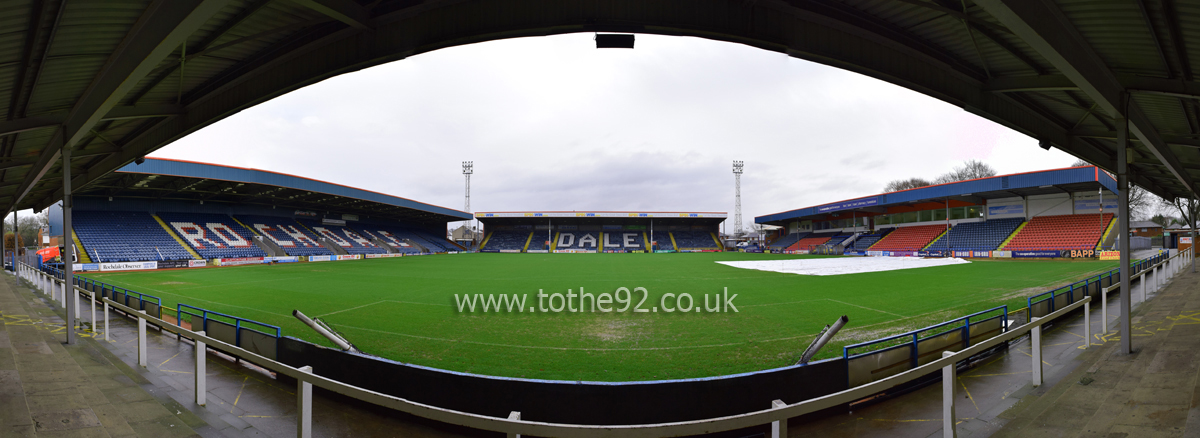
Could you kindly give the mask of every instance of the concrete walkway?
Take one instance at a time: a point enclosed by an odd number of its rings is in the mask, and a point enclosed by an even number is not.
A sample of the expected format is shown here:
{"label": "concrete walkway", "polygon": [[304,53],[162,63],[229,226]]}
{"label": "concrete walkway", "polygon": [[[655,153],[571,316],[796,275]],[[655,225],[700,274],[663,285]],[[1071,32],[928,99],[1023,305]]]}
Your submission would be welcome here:
{"label": "concrete walkway", "polygon": [[1080,356],[1083,364],[1055,385],[1041,388],[1001,416],[1009,420],[995,437],[1053,436],[1070,437],[1171,437],[1200,436],[1200,281],[1200,275],[1189,272],[1177,276],[1160,294],[1132,312],[1133,354],[1119,353],[1115,335],[1105,344]]}
{"label": "concrete walkway", "polygon": [[193,414],[144,388],[150,383],[85,334],[75,345],[65,345],[65,329],[62,318],[28,289],[16,286],[17,280],[12,275],[0,274],[0,437],[189,437],[202,436],[198,431],[212,432],[212,428]]}

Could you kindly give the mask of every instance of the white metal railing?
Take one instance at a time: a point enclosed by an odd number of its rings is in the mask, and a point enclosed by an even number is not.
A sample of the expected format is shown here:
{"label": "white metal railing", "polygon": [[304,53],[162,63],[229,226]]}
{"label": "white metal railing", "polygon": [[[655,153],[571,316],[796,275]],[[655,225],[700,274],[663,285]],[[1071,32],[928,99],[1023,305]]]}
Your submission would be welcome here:
{"label": "white metal railing", "polygon": [[[76,299],[82,295],[92,301],[91,328],[96,329],[95,305],[100,301],[104,306],[103,336],[108,340],[109,324],[108,311],[113,308],[138,318],[138,364],[146,367],[146,323],[154,323],[166,331],[192,340],[196,344],[195,401],[204,405],[206,389],[204,366],[205,348],[210,347],[249,361],[266,369],[297,380],[298,424],[297,437],[311,437],[311,389],[313,385],[360,400],[433,420],[472,428],[505,433],[510,437],[526,435],[578,438],[603,437],[667,437],[706,434],[771,424],[773,438],[785,435],[790,418],[853,402],[914,380],[942,368],[944,401],[943,431],[946,437],[955,437],[954,394],[954,375],[957,362],[1027,334],[1031,336],[1031,373],[1033,386],[1042,385],[1041,326],[1083,306],[1085,319],[1085,349],[1090,345],[1090,296],[1020,326],[956,352],[943,351],[943,357],[927,364],[877,381],[832,394],[791,404],[776,400],[764,403],[763,410],[728,416],[689,421],[652,424],[622,425],[595,425],[552,423],[522,420],[516,411],[504,418],[476,414],[433,406],[377,392],[323,377],[309,366],[295,368],[207,336],[203,331],[192,331],[103,297],[76,286]],[[65,283],[21,262],[17,268],[19,277],[52,294]],[[1189,254],[1174,256],[1137,274],[1142,277],[1152,269],[1161,269],[1172,275],[1182,269],[1184,262],[1191,259]]]}

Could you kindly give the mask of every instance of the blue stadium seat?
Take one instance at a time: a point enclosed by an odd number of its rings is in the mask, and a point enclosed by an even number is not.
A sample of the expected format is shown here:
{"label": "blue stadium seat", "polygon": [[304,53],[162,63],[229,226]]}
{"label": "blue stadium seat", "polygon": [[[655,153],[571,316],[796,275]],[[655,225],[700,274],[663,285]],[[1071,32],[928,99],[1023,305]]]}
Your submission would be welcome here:
{"label": "blue stadium seat", "polygon": [[371,241],[371,237],[366,236],[348,227],[335,225],[323,224],[315,221],[299,219],[300,223],[309,229],[316,235],[332,242],[343,249],[349,254],[374,254],[385,253],[388,251]]}
{"label": "blue stadium seat", "polygon": [[253,242],[253,233],[238,223],[230,216],[221,214],[189,213],[160,213],[159,217],[171,227],[175,233],[204,258],[227,258],[264,257],[268,255]]}
{"label": "blue stadium seat", "polygon": [[147,212],[119,212],[75,210],[72,215],[74,228],[88,256],[95,262],[161,261],[166,260],[185,260],[193,258],[186,249],[167,233],[157,221]]}
{"label": "blue stadium seat", "polygon": [[254,229],[274,242],[290,256],[332,255],[332,252],[320,244],[316,236],[303,226],[290,217],[275,217],[242,215],[237,217],[241,222]]}
{"label": "blue stadium seat", "polygon": [[528,241],[531,249],[543,249],[543,244],[545,233],[542,234],[543,239],[534,239],[536,242],[530,242],[530,234],[532,230],[518,230],[503,229],[493,231],[482,249],[485,250],[523,250]]}
{"label": "blue stadium seat", "polygon": [[932,250],[958,250],[987,251],[994,250],[1025,220],[1022,218],[1009,218],[1005,219],[994,219],[981,222],[962,223],[952,227],[949,232],[933,242],[928,248]]}

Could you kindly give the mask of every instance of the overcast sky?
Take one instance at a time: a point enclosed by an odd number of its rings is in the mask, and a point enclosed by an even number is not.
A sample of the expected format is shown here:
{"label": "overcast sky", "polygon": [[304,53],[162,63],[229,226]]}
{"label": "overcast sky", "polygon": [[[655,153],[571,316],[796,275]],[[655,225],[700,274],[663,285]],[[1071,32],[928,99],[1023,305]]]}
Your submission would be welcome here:
{"label": "overcast sky", "polygon": [[284,172],[376,191],[456,209],[463,209],[462,160],[473,160],[472,211],[629,210],[734,212],[733,160],[745,161],[742,189],[743,220],[748,226],[755,216],[878,193],[889,180],[918,176],[932,178],[969,159],[982,159],[1002,174],[1065,167],[1075,160],[1059,150],[1043,151],[1035,140],[922,94],[854,73],[742,45],[695,38],[637,35],[636,49],[595,49],[591,33],[505,40],[445,49],[326,80],[241,112],[167,146],[151,155]]}

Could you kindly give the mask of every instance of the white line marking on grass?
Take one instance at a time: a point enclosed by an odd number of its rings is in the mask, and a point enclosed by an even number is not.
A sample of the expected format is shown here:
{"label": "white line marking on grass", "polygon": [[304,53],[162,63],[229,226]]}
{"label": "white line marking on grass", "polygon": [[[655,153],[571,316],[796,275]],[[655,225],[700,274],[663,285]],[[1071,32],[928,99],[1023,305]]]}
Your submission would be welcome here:
{"label": "white line marking on grass", "polygon": [[395,303],[402,304],[423,305],[449,307],[454,307],[451,305],[447,304],[425,303],[393,300],[383,300],[379,301],[354,307],[315,316],[317,318],[336,314],[359,309],[383,303]]}
{"label": "white line marking on grass", "polygon": [[867,307],[849,303],[837,300],[831,299],[826,298],[826,300],[851,306],[873,311],[887,314],[892,315],[903,318],[907,318],[907,316],[895,313],[877,309]]}

